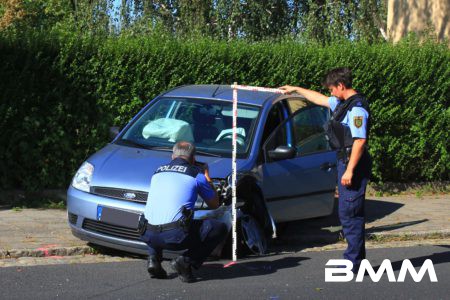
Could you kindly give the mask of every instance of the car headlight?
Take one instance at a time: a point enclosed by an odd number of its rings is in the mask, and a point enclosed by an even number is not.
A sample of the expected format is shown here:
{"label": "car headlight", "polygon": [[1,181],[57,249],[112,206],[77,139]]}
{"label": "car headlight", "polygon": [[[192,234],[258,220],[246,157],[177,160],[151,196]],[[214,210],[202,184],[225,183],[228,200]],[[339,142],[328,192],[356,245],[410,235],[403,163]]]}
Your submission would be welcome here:
{"label": "car headlight", "polygon": [[92,177],[94,170],[94,166],[88,162],[84,162],[78,170],[75,175],[72,181],[72,186],[77,189],[82,191],[89,192],[90,190],[90,185]]}

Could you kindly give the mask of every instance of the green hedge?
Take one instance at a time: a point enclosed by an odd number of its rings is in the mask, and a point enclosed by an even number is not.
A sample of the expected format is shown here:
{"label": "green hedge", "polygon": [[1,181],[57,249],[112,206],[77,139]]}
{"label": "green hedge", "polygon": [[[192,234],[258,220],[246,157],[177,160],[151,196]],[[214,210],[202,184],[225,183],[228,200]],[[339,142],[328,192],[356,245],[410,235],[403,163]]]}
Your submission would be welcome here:
{"label": "green hedge", "polygon": [[231,83],[235,81],[244,84],[275,87],[285,84],[300,85],[314,89],[321,89],[319,84],[325,70],[339,66],[351,66],[354,70],[354,86],[367,95],[371,104],[373,125],[370,138],[370,150],[374,159],[373,176],[378,181],[432,181],[449,179],[450,160],[449,142],[450,52],[446,46],[429,43],[419,45],[413,41],[395,45],[387,44],[344,43],[327,46],[289,42],[271,43],[220,42],[208,40],[179,41],[153,37],[142,38],[124,37],[104,39],[95,39],[87,37],[56,37],[33,34],[13,38],[6,35],[0,36],[0,182],[2,189],[21,188],[29,190],[66,187],[80,163],[108,142],[108,126],[123,125],[146,103],[159,93],[172,87],[184,84],[215,83]]}

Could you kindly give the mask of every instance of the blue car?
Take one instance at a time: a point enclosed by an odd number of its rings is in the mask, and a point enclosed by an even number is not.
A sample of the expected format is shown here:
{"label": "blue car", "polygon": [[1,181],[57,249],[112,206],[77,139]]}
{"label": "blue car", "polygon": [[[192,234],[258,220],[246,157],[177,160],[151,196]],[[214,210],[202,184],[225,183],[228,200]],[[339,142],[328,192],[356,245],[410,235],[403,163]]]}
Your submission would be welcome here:
{"label": "blue car", "polygon": [[[144,210],[152,175],[159,166],[171,161],[172,147],[178,141],[184,140],[195,143],[197,150],[197,160],[208,164],[215,186],[221,196],[222,206],[215,210],[209,210],[199,196],[196,203],[195,218],[213,217],[220,219],[231,227],[230,205],[231,201],[232,112],[232,88],[227,85],[188,85],[175,88],[160,95],[151,101],[120,131],[112,129],[112,142],[90,157],[81,166],[75,175],[67,193],[68,222],[74,235],[91,243],[140,254],[147,254],[147,245],[141,241],[138,227],[139,216]],[[329,215],[333,210],[334,196],[337,177],[336,166],[336,152],[329,147],[324,127],[330,116],[329,109],[312,104],[299,96],[264,92],[239,90],[238,95],[237,140],[237,199],[240,243],[247,245],[254,253],[265,253],[268,238],[275,235],[277,223]]]}

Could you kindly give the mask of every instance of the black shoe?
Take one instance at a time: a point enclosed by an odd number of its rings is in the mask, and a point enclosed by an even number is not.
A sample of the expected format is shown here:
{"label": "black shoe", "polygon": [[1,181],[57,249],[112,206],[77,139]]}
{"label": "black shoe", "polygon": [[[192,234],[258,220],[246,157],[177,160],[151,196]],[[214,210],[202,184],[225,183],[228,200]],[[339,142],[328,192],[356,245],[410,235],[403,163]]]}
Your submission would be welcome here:
{"label": "black shoe", "polygon": [[162,279],[166,279],[167,278],[167,274],[165,270],[162,268],[161,261],[155,256],[150,256],[148,257],[147,270],[149,274],[150,274],[152,278]]}
{"label": "black shoe", "polygon": [[171,261],[171,266],[174,271],[178,273],[179,277],[182,282],[191,283],[196,281],[196,280],[192,273],[191,265],[188,261],[188,259],[182,256],[179,256],[179,257]]}

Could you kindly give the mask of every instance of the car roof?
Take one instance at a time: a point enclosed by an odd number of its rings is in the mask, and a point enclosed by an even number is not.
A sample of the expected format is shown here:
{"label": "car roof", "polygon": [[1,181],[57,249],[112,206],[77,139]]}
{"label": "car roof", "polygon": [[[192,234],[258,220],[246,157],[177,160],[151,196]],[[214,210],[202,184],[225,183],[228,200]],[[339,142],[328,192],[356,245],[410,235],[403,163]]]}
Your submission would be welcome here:
{"label": "car roof", "polygon": [[[172,97],[178,97],[201,98],[214,99],[228,101],[232,102],[232,94],[233,90],[230,85],[186,85],[184,86],[177,87],[161,95],[161,96]],[[254,105],[261,106],[269,99],[274,99],[281,94],[270,92],[266,92],[243,90],[238,90],[238,99],[239,103],[249,104]]]}

